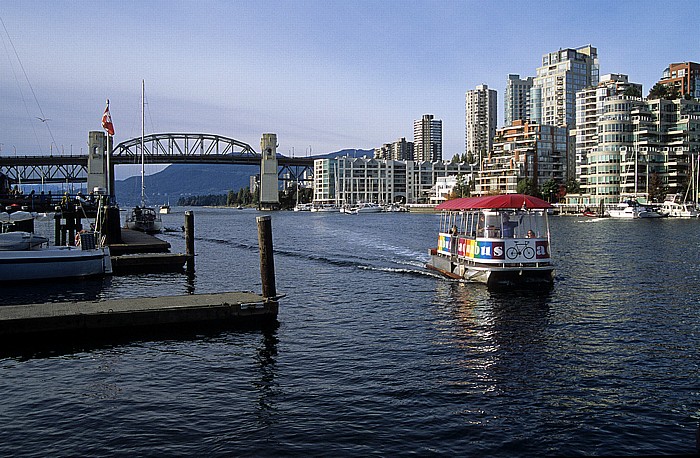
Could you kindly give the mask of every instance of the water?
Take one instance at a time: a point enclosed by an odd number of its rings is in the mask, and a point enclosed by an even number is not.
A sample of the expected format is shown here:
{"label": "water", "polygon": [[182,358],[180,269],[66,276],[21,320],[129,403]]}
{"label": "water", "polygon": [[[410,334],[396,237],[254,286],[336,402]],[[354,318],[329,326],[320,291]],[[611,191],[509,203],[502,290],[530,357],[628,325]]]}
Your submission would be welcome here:
{"label": "water", "polygon": [[[458,455],[463,456],[617,455],[693,452],[700,411],[700,314],[697,297],[700,272],[700,220],[629,221],[553,218],[553,246],[557,267],[555,287],[548,294],[490,293],[483,286],[447,280],[423,269],[428,247],[435,246],[438,216],[414,214],[345,215],[280,212],[272,214],[278,291],[287,295],[281,302],[278,328],[272,331],[231,331],[97,344],[35,355],[1,358],[0,455],[7,456],[259,456],[263,455],[344,456]],[[5,303],[113,298],[243,290],[261,291],[255,211],[228,209],[195,209],[197,274],[191,281],[181,274],[152,274],[38,288],[2,287]],[[176,251],[185,251],[182,233],[164,235]],[[183,225],[182,212],[164,216],[166,227]]]}

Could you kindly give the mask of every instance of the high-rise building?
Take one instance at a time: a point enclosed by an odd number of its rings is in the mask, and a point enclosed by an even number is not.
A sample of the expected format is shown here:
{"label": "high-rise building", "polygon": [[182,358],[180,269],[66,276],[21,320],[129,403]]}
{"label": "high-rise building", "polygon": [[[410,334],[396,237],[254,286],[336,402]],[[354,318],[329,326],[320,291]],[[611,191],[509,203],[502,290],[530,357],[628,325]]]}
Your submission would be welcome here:
{"label": "high-rise building", "polygon": [[466,139],[465,146],[467,154],[472,153],[479,161],[488,154],[491,149],[497,126],[497,91],[489,89],[487,85],[478,85],[475,90],[466,91],[465,102],[465,121]]}
{"label": "high-rise building", "polygon": [[528,77],[525,79],[520,79],[520,75],[516,74],[509,74],[505,90],[504,107],[505,126],[511,126],[515,120],[529,121],[530,117],[529,109],[530,93],[533,83],[533,77]]}
{"label": "high-rise building", "polygon": [[530,100],[530,120],[543,125],[564,126],[570,128],[575,127],[575,93],[585,88],[597,86],[599,79],[599,67],[596,48],[590,45],[575,49],[565,49],[543,55],[542,60],[542,66],[537,69],[537,75],[534,79]]}
{"label": "high-rise building", "polygon": [[681,63],[672,63],[664,70],[662,79],[658,82],[664,85],[676,87],[679,91],[681,96],[688,95],[694,98],[700,98],[700,64],[693,62],[685,62]]}
{"label": "high-rise building", "polygon": [[404,160],[413,160],[414,154],[414,146],[413,142],[406,141],[405,136],[392,143],[384,143],[381,148],[376,148],[374,156],[375,159]]}
{"label": "high-rise building", "polygon": [[604,101],[607,97],[623,94],[638,97],[642,96],[642,85],[637,83],[630,83],[626,74],[608,74],[601,77],[599,84],[595,87],[586,88],[576,93],[576,129],[571,131],[575,138],[575,158],[576,162],[575,177],[579,182],[584,193],[588,186],[588,157],[597,145],[598,133],[598,122],[603,113]]}
{"label": "high-rise building", "polygon": [[434,119],[434,116],[430,114],[424,114],[420,120],[414,120],[414,159],[417,161],[442,161],[442,121]]}
{"label": "high-rise building", "polygon": [[[575,93],[585,88],[597,86],[599,79],[599,68],[596,48],[589,45],[576,49],[565,49],[543,55],[542,60],[542,66],[537,69],[537,75],[534,79],[530,95],[530,121],[536,122],[542,125],[562,126],[572,130],[576,127],[575,108]],[[571,153],[567,159],[568,180],[575,178],[575,136],[569,136],[567,151]]]}

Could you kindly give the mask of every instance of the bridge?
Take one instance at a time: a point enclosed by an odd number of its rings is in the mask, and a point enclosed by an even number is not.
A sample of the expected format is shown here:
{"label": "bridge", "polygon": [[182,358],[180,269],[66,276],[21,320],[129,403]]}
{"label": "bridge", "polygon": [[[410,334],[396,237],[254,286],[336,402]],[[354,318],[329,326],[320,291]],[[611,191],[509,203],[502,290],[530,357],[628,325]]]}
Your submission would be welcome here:
{"label": "bridge", "polygon": [[[171,164],[186,163],[240,165],[261,165],[262,155],[258,153],[248,144],[235,139],[218,135],[197,133],[162,133],[146,135],[143,142],[144,162],[148,164]],[[87,183],[89,172],[88,167],[89,153],[84,155],[64,155],[0,156],[0,172],[6,175],[12,184],[71,183]],[[302,181],[313,176],[313,158],[303,157],[290,157],[277,155],[278,171],[278,180],[287,181]],[[111,165],[141,164],[141,136],[120,143],[112,148]]]}

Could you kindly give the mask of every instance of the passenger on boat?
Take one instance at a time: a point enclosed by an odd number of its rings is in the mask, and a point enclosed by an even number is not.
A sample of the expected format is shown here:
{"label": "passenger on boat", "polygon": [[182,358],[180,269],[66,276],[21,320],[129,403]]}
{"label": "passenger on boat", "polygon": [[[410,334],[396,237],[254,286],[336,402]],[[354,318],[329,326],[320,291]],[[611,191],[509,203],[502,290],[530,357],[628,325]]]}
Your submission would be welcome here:
{"label": "passenger on boat", "polygon": [[532,230],[528,230],[527,234],[527,238],[535,238],[536,236],[536,235]]}
{"label": "passenger on boat", "polygon": [[514,229],[518,226],[518,222],[510,221],[509,216],[506,212],[502,216],[503,238],[510,238],[514,237]]}

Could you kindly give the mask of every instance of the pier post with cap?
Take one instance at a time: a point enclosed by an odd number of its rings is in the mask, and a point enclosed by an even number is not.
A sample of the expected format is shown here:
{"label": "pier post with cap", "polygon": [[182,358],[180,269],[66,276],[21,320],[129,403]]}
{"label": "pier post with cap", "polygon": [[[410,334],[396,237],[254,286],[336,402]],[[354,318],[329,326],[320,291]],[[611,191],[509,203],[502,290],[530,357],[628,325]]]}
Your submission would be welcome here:
{"label": "pier post with cap", "polygon": [[194,272],[195,268],[195,260],[194,262],[195,254],[194,231],[194,212],[190,211],[185,211],[185,233],[187,265],[187,272]]}
{"label": "pier post with cap", "polygon": [[275,298],[277,295],[275,283],[275,274],[273,252],[272,232],[271,223],[271,216],[264,216],[256,217],[258,232],[258,236],[260,255],[260,266],[262,285],[262,296],[266,298]]}

